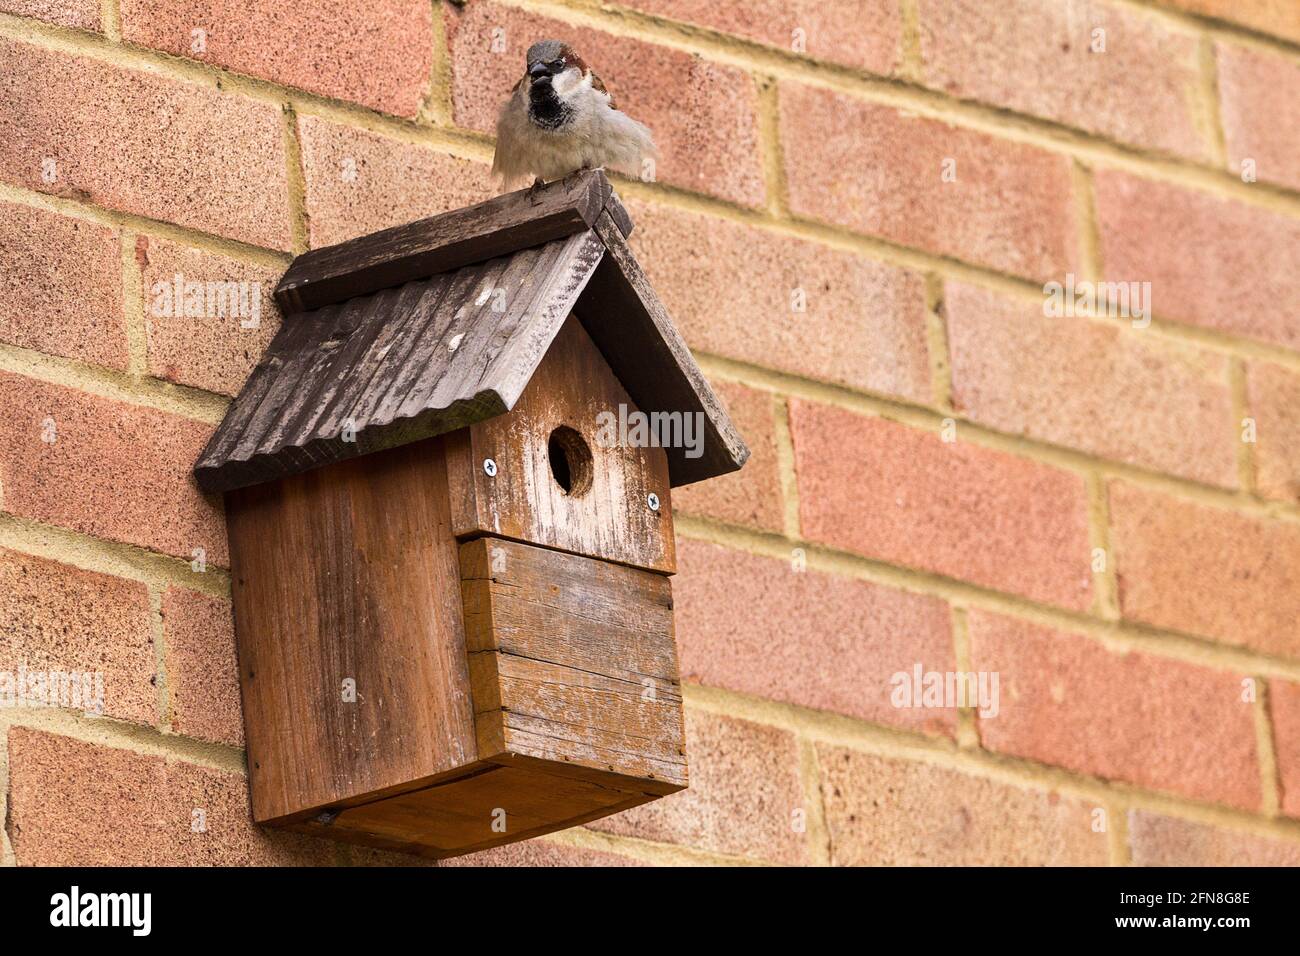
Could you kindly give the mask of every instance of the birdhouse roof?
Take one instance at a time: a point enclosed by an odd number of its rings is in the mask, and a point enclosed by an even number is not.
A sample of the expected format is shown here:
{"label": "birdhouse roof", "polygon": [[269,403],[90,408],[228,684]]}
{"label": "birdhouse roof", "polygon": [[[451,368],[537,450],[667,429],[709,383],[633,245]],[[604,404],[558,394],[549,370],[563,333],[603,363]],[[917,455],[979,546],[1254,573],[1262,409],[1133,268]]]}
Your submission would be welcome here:
{"label": "birdhouse roof", "polygon": [[531,192],[524,191],[303,254],[294,260],[274,292],[285,321],[195,465],[197,483],[207,492],[235,489],[455,430],[511,410],[568,316],[575,313],[636,406],[643,412],[703,413],[703,453],[689,458],[684,448],[666,448],[672,486],[687,484],[738,469],[750,454],[683,342],[625,242],[633,224],[601,171],[584,171]]}

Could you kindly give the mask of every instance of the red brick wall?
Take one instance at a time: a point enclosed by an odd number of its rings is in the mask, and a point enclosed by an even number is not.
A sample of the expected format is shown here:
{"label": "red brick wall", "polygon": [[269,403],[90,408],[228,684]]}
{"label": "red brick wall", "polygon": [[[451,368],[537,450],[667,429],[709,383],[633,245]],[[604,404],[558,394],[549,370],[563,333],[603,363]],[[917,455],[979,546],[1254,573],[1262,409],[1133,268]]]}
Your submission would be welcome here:
{"label": "red brick wall", "polygon": [[[487,197],[494,112],[534,38],[569,38],[662,146],[655,182],[618,182],[638,225],[633,246],[755,451],[745,471],[680,493],[679,636],[690,730],[691,790],[632,812],[474,859],[494,863],[1300,863],[1300,8],[1291,0],[386,0],[0,0],[0,669],[97,670],[106,681],[103,719],[70,708],[0,708],[0,855],[5,863],[371,863],[401,858],[257,831],[248,818],[222,507],[196,492],[187,471],[279,322],[268,298],[256,329],[232,319],[159,313],[155,286],[175,277],[272,283],[295,252]],[[1081,280],[1150,282],[1153,317],[1046,315],[1043,284]],[[893,678],[917,668],[998,676],[997,715],[968,706],[895,707]]]}

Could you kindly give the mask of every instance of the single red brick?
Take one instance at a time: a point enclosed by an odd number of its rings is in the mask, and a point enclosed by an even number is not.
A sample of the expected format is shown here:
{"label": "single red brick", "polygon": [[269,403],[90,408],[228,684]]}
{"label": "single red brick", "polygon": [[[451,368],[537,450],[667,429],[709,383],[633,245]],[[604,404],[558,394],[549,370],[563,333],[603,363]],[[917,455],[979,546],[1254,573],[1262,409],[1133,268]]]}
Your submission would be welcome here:
{"label": "single red brick", "polygon": [[1281,791],[1281,806],[1283,813],[1300,818],[1300,684],[1278,680],[1270,682],[1269,691],[1270,711]]}
{"label": "single red brick", "polygon": [[172,728],[180,734],[243,747],[243,727],[232,612],[229,602],[191,590],[171,586],[164,593],[162,612],[164,622],[165,662],[172,713]]}
{"label": "single red brick", "polygon": [[310,227],[310,243],[314,247],[335,244],[354,237],[482,201],[495,193],[488,166],[311,116],[300,116],[298,120],[306,185],[306,204]]}
{"label": "single red brick", "polygon": [[969,418],[999,430],[1075,448],[1109,458],[1213,484],[1235,487],[1238,425],[1233,419],[1226,358],[1220,355],[1153,341],[1147,332],[1080,317],[1045,317],[1044,304],[1020,301],[964,283],[950,282],[946,286],[945,303],[952,368],[954,406]]}
{"label": "single red brick", "polygon": [[1256,423],[1256,480],[1259,492],[1269,497],[1294,503],[1300,500],[1300,419],[1295,412],[1300,406],[1300,375],[1281,366],[1266,362],[1248,363],[1247,377],[1249,410]]}
{"label": "single red brick", "polygon": [[605,852],[568,846],[539,840],[528,840],[438,862],[440,867],[548,867],[626,867],[643,865],[639,861]]}
{"label": "single red brick", "polygon": [[26,348],[125,370],[128,360],[122,296],[122,260],[117,230],[19,204],[0,203],[0,341]]}
{"label": "single red brick", "polygon": [[1039,600],[1081,610],[1090,606],[1092,588],[1085,485],[1081,477],[1052,467],[963,442],[944,442],[941,437],[891,422],[794,399],[790,411],[799,488],[802,529],[807,538],[883,561],[914,567]]}
{"label": "single red brick", "polygon": [[625,5],[651,14],[736,35],[765,45],[880,74],[893,74],[900,66],[902,24],[899,5],[891,0],[748,0],[744,3],[720,4],[713,0],[630,0]]}
{"label": "single red brick", "polygon": [[1239,0],[1156,0],[1165,6],[1244,26],[1259,32],[1300,42],[1300,7],[1291,0],[1254,0],[1244,3]]}
{"label": "single red brick", "polygon": [[335,861],[334,844],[304,836],[264,830],[251,823],[245,776],[159,756],[141,754],[15,726],[9,730],[10,828],[15,855],[21,865],[49,866],[226,865],[322,865]]}
{"label": "single red brick", "polygon": [[[1198,126],[1199,38],[1195,32],[1148,13],[1094,0],[1080,7],[1057,0],[1012,0],[993,5],[977,0],[920,0],[921,42],[925,82],[962,99],[972,99],[1083,129],[1112,139],[1201,161],[1211,157],[1207,132]],[[1105,48],[1093,52],[1099,41]]]}
{"label": "single red brick", "polygon": [[383,112],[414,117],[429,86],[433,53],[431,6],[423,0],[374,0],[363,5],[331,0],[310,0],[289,4],[266,0],[121,0],[122,39],[330,97],[354,101]]}
{"label": "single red brick", "polygon": [[236,395],[278,330],[281,316],[271,296],[282,272],[160,239],[137,238],[135,255],[141,270],[142,297],[147,335],[149,373],[167,380],[231,396]]}
{"label": "single red brick", "polygon": [[102,32],[101,7],[99,0],[0,0],[0,12],[21,16],[31,17],[64,26],[95,32]]}
{"label": "single red brick", "polygon": [[526,48],[536,40],[549,36],[569,42],[605,82],[619,109],[652,128],[659,153],[654,175],[657,180],[689,190],[708,193],[749,206],[762,205],[765,193],[757,120],[757,92],[753,79],[742,69],[721,65],[677,50],[566,23],[495,3],[479,2],[463,8],[445,3],[447,36],[451,60],[453,117],[457,125],[488,133],[494,132],[499,108],[524,72]]}
{"label": "single red brick", "polygon": [[728,382],[714,382],[713,387],[751,450],[751,456],[740,471],[673,490],[674,509],[683,513],[703,515],[731,523],[752,526],[767,530],[782,531],[784,522],[784,509],[777,457],[773,398],[771,394]]}
{"label": "single red brick", "polygon": [[725,220],[632,201],[628,206],[637,225],[630,241],[656,290],[693,349],[859,389],[929,404],[932,394],[926,330],[924,281],[915,273],[809,242],[776,235]]}
{"label": "single red brick", "polygon": [[1101,170],[1094,176],[1105,278],[1109,281],[1150,282],[1155,317],[1198,326],[1300,349],[1300,325],[1282,304],[1300,299],[1300,220],[1251,205],[1112,170]]}
{"label": "single red brick", "polygon": [[939,599],[802,569],[797,552],[787,563],[696,541],[683,540],[678,543],[678,574],[674,579],[675,625],[683,680],[895,726],[950,736],[955,734],[956,709],[895,705],[894,686],[905,681],[910,689],[916,665],[927,671],[953,671],[955,664],[948,606]]}
{"label": "single red brick", "polygon": [[167,221],[259,245],[283,249],[290,247],[286,161],[280,110],[273,105],[225,95],[212,88],[0,38],[0,61],[6,64],[0,83],[0,179],[31,189],[76,198],[121,211]]}
{"label": "single red brick", "polygon": [[1300,529],[1291,523],[1270,521],[1188,501],[1121,482],[1112,482],[1109,489],[1112,546],[1118,575],[1120,604],[1125,619],[1203,636],[1266,653],[1286,656],[1300,654]]}
{"label": "single red brick", "polygon": [[1243,699],[1243,676],[1137,652],[1113,650],[1085,636],[1057,631],[973,609],[968,617],[972,664],[977,672],[998,673],[1001,700],[996,714],[978,717],[981,742],[990,749],[1104,778],[1255,810],[1261,798],[1252,703]]}
{"label": "single red brick", "polygon": [[823,797],[832,846],[832,862],[837,865],[1019,866],[1040,865],[1104,865],[1109,858],[1106,833],[1094,831],[1096,806],[1052,792],[1017,787],[939,767],[824,745],[818,747]]}
{"label": "single red brick", "polygon": [[[1069,159],[1035,148],[869,103],[832,91],[795,84],[780,85],[780,125],[791,211],[800,216],[817,219],[934,253],[1020,275],[1044,279],[1065,274],[1076,262],[1076,219]],[[944,181],[950,169],[956,180]]]}
{"label": "single red brick", "polygon": [[1244,161],[1253,161],[1257,178],[1300,190],[1300,64],[1283,56],[1233,44],[1218,43],[1216,53],[1220,108],[1230,167],[1234,173],[1242,174]]}
{"label": "single red brick", "polygon": [[1147,811],[1132,810],[1128,819],[1128,832],[1133,864],[1141,866],[1219,867],[1256,866],[1300,866],[1300,843],[1272,839],[1244,832],[1228,830],[1206,824],[1158,815]]}
{"label": "single red brick", "polygon": [[229,560],[220,502],[200,495],[190,472],[212,429],[209,425],[171,414],[8,373],[0,373],[0,404],[7,412],[0,420],[0,481],[5,512],[189,559],[197,547],[205,550],[207,562],[223,565]]}
{"label": "single red brick", "polygon": [[798,748],[792,733],[732,718],[687,710],[686,723],[690,781],[688,789],[589,824],[593,829],[660,842],[679,844],[706,851],[794,865],[807,863],[806,838],[795,826],[808,815],[800,780]]}
{"label": "single red brick", "polygon": [[[158,718],[154,651],[151,632],[149,597],[146,585],[0,548],[0,670],[10,675],[4,692],[22,695],[18,672],[59,672],[57,685],[45,683],[45,692],[56,694],[50,704],[143,724],[155,724]],[[74,675],[75,684],[64,684],[61,674]]]}

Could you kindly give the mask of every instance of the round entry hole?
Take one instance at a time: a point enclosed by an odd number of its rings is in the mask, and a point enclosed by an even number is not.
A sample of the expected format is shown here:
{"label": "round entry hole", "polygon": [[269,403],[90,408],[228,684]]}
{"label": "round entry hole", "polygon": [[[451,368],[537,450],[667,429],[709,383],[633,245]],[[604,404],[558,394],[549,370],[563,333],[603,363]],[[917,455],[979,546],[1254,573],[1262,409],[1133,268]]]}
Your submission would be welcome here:
{"label": "round entry hole", "polygon": [[577,431],[566,426],[559,426],[551,434],[548,441],[548,455],[553,477],[567,495],[575,497],[583,495],[592,485],[593,459],[588,444]]}

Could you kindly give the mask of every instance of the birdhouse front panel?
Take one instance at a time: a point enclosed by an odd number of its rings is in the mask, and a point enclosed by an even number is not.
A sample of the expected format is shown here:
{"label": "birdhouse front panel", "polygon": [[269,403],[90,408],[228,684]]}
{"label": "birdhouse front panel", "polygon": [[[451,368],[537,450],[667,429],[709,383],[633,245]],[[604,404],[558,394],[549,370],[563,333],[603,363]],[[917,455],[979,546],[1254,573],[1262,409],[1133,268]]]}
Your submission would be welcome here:
{"label": "birdhouse front panel", "polygon": [[575,316],[565,323],[511,413],[482,421],[456,433],[449,442],[449,479],[452,490],[453,527],[457,535],[492,534],[667,573],[676,571],[668,466],[664,448],[652,446],[648,427],[629,432],[647,422]]}
{"label": "birdhouse front panel", "polygon": [[461,544],[460,561],[466,637],[478,743],[481,754],[510,754],[599,771],[602,784],[664,794],[686,786],[687,770],[683,734],[681,691],[674,637],[671,586],[666,576],[616,564],[493,538],[482,538]]}
{"label": "birdhouse front panel", "polygon": [[201,486],[226,493],[235,616],[254,817],[258,822],[356,843],[442,858],[570,827],[672,793],[689,783],[669,576],[676,570],[670,488],[738,468],[748,453],[626,247],[630,220],[599,171],[298,257],[276,293],[288,314],[276,338],[195,467]]}

